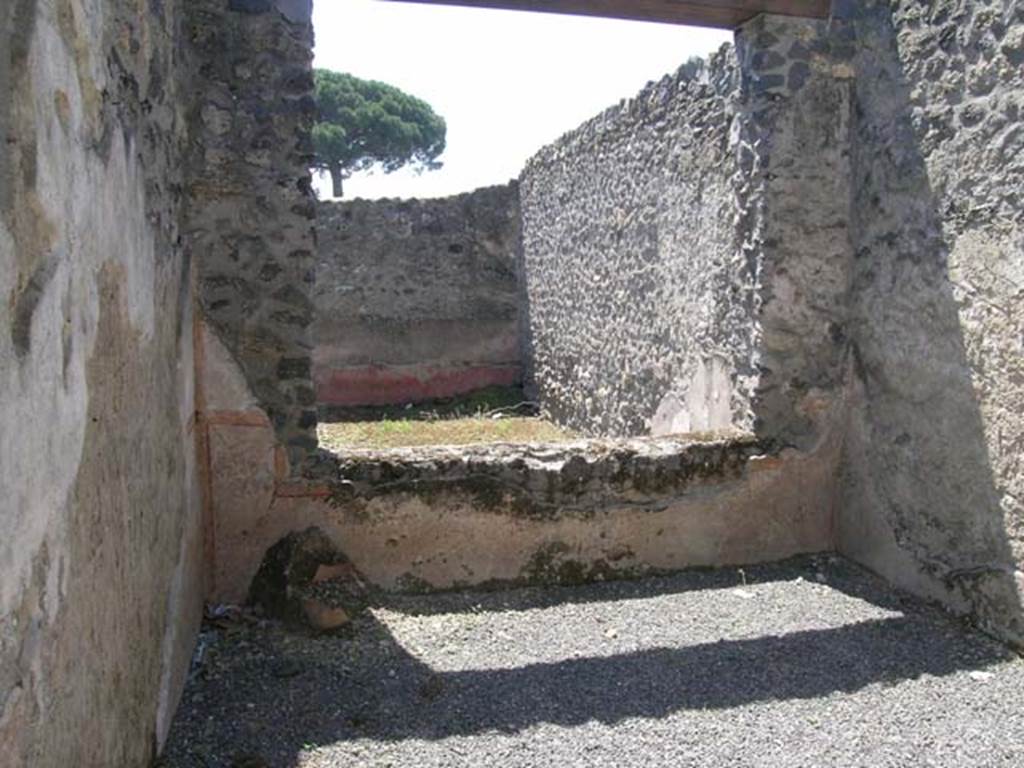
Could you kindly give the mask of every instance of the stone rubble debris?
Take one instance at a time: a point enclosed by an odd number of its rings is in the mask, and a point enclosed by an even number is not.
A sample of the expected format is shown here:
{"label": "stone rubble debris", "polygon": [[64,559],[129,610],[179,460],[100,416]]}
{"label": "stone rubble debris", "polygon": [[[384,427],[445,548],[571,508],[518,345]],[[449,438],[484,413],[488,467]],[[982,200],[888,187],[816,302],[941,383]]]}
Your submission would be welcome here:
{"label": "stone rubble debris", "polygon": [[249,604],[269,618],[320,631],[334,631],[346,625],[367,605],[368,587],[357,569],[323,531],[315,526],[301,531],[290,533],[269,549],[250,587]]}

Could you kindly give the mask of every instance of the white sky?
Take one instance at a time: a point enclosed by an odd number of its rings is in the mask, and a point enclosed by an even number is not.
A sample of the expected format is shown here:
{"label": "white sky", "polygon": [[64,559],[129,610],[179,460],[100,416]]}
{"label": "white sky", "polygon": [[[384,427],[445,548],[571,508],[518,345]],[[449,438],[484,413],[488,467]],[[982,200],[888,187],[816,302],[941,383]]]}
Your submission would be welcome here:
{"label": "white sky", "polygon": [[[548,14],[361,0],[319,0],[313,5],[317,40],[315,66],[390,83],[426,101],[448,122],[447,143],[442,169],[417,175],[405,169],[391,174],[359,174],[346,181],[344,198],[427,197],[453,194],[516,178],[526,160],[537,150],[613,104],[638,92],[646,83],[674,71],[691,56],[707,54],[732,38],[729,32],[688,27]],[[329,180],[316,182],[322,197],[329,196]]]}

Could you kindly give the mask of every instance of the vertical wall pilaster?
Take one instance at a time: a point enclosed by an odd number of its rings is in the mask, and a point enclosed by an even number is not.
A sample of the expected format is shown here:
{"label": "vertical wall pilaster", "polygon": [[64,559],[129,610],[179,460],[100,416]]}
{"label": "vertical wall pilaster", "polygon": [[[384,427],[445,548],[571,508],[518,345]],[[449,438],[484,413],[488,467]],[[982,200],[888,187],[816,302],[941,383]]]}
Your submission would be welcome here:
{"label": "vertical wall pilaster", "polygon": [[755,431],[784,445],[810,450],[832,434],[840,417],[849,349],[847,327],[849,280],[853,252],[849,235],[850,193],[849,140],[851,117],[851,70],[843,61],[843,51],[837,49],[823,22],[762,15],[743,26],[735,36],[741,76],[739,103],[733,138],[736,159],[737,241],[748,269],[745,297],[748,307],[756,384],[752,401]]}
{"label": "vertical wall pilaster", "polygon": [[189,244],[197,265],[199,298],[203,318],[234,359],[256,401],[268,417],[289,458],[292,472],[298,471],[315,445],[315,396],[311,379],[309,327],[313,317],[311,293],[314,276],[314,201],[308,172],[312,150],[310,131],[315,115],[311,66],[313,37],[310,0],[192,0],[188,5],[188,29],[195,98],[191,113],[192,140],[187,220]]}

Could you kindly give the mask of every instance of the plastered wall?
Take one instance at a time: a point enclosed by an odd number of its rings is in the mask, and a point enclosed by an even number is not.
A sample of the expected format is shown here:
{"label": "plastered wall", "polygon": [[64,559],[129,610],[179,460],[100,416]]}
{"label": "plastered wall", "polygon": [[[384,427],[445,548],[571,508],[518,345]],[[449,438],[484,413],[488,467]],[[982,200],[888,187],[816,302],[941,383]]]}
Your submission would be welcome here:
{"label": "plastered wall", "polygon": [[210,571],[208,599],[214,602],[242,602],[267,550],[289,533],[317,525],[376,587],[398,591],[525,583],[574,583],[598,578],[629,577],[691,566],[719,566],[759,562],[833,548],[831,500],[834,463],[830,452],[773,451],[754,437],[735,433],[704,439],[587,440],[555,445],[490,445],[344,452],[318,455],[315,480],[290,478],[270,422],[254,400],[236,363],[208,329],[198,335],[202,387],[209,410],[205,419],[212,508],[207,538]]}
{"label": "plastered wall", "polygon": [[191,267],[180,228],[186,102],[176,74],[181,63],[179,4],[56,0],[20,0],[0,5],[0,434],[0,763],[6,767],[146,766],[166,731],[181,689],[201,611],[200,505],[194,458],[194,425]]}

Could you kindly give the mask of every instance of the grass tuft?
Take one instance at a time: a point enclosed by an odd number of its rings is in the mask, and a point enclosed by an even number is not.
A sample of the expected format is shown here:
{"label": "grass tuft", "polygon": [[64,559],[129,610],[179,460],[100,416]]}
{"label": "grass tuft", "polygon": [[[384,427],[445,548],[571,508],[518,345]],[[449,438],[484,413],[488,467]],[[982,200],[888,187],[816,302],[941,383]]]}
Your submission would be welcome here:
{"label": "grass tuft", "polygon": [[463,417],[430,421],[385,419],[376,421],[321,423],[318,429],[321,446],[332,451],[356,448],[388,448],[436,445],[462,445],[501,442],[514,443],[541,442],[562,442],[573,439],[577,436],[538,417]]}

